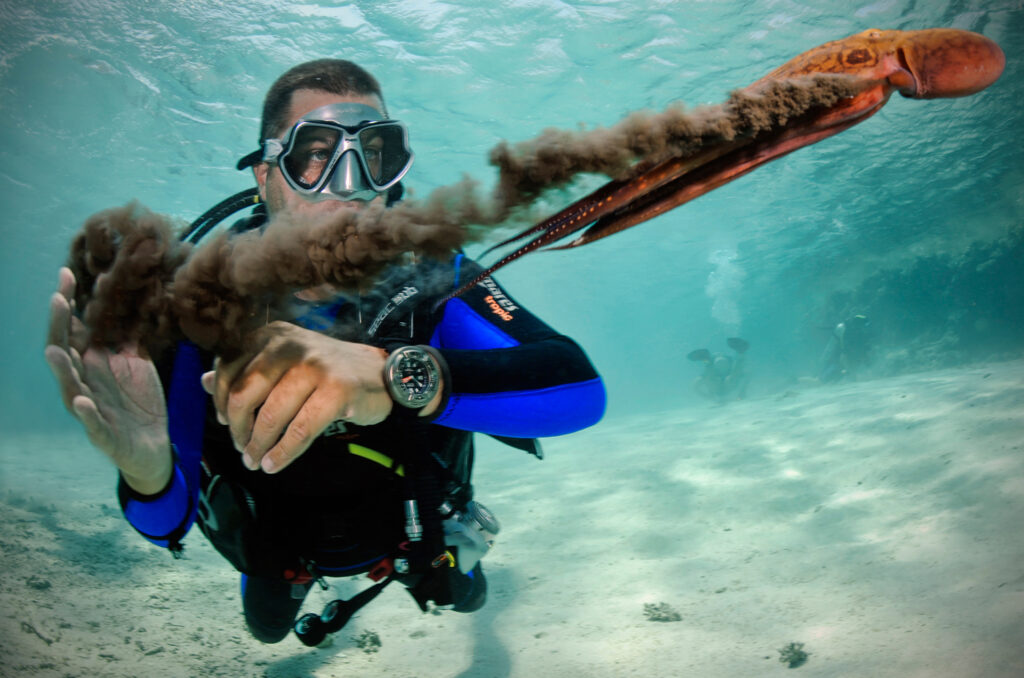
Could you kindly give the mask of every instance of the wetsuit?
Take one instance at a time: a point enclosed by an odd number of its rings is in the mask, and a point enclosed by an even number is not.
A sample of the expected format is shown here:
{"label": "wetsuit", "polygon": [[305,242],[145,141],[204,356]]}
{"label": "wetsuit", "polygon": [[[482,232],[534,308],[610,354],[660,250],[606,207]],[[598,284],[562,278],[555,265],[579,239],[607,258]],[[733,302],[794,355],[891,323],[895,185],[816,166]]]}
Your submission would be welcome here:
{"label": "wetsuit", "polygon": [[[275,475],[245,469],[225,427],[217,423],[211,399],[201,390],[199,376],[213,361],[190,344],[182,344],[160,372],[167,394],[170,436],[175,450],[174,473],[166,488],[155,496],[140,496],[121,481],[119,494],[126,519],[151,542],[176,549],[195,518],[213,545],[243,573],[243,603],[250,628],[259,639],[274,643],[286,634],[309,585],[303,575],[345,576],[366,572],[392,553],[404,538],[403,495],[404,467],[411,448],[428,449],[441,471],[445,497],[457,505],[471,499],[470,477],[473,461],[472,431],[520,440],[570,433],[598,422],[606,406],[603,384],[581,348],[525,310],[489,277],[465,294],[436,309],[435,302],[481,269],[461,254],[446,262],[426,261],[414,266],[393,268],[369,295],[317,304],[296,304],[293,322],[338,338],[392,348],[399,344],[428,344],[438,349],[447,364],[444,399],[434,415],[413,421],[396,411],[381,424],[365,427],[342,423],[331,426],[292,464]],[[306,586],[297,595],[292,581]]]}

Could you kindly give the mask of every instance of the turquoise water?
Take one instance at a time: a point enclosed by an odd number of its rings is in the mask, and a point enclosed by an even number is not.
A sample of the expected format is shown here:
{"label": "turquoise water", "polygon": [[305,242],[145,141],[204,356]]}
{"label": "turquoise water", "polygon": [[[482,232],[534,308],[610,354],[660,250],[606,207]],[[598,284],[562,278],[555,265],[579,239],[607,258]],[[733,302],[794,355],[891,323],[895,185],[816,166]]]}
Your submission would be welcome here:
{"label": "turquoise water", "polygon": [[[759,675],[756,666],[782,670],[773,650],[788,640],[809,640],[811,675],[1010,675],[1020,663],[1020,432],[1021,366],[987,367],[1024,355],[1024,79],[1024,5],[1019,1],[812,1],[372,2],[0,1],[0,276],[2,312],[0,378],[0,509],[23,518],[3,532],[15,572],[4,591],[21,616],[3,615],[25,652],[85,675],[157,674],[179,661],[182,675],[292,675],[417,675],[440,651],[463,676],[542,675],[548,665],[565,666],[559,675],[625,675],[617,651],[639,670],[662,655],[664,674]],[[543,129],[608,126],[634,110],[715,104],[804,49],[870,28],[956,27],[980,32],[1000,43],[1008,58],[1003,78],[979,95],[957,100],[911,101],[895,97],[872,120],[794,154],[657,219],[580,250],[530,255],[497,275],[521,302],[582,344],[606,379],[610,401],[604,424],[553,442],[545,466],[485,448],[480,455],[480,496],[499,510],[506,531],[488,566],[495,593],[482,615],[435,620],[399,598],[370,607],[361,624],[393,631],[377,666],[348,646],[348,658],[243,640],[234,574],[198,536],[189,537],[192,563],[174,561],[139,540],[119,519],[109,470],[64,412],[42,354],[47,304],[71,238],[89,214],[134,200],[186,222],[253,181],[234,162],[255,148],[261,96],[276,75],[301,60],[331,56],[358,61],[381,79],[393,115],[409,123],[417,159],[405,185],[419,197],[470,174],[488,187],[495,178],[486,155],[497,142],[530,140]],[[875,358],[855,385],[795,393],[816,372],[831,324],[856,311],[871,317]],[[690,388],[698,369],[684,357],[694,348],[725,349],[725,338],[740,335],[750,341],[750,400],[711,410]],[[690,613],[682,625],[627,626],[645,602],[664,599]],[[105,658],[120,638],[94,633],[109,617],[125,632],[121,674]],[[556,207],[596,184],[589,178],[548,201]],[[21,586],[29,571],[54,580],[51,591]],[[455,630],[484,648],[435,643]],[[189,629],[151,641],[166,617]],[[190,632],[197,617],[209,628],[206,639]],[[355,672],[316,665],[347,660]],[[686,625],[685,642],[664,632]],[[19,675],[36,675],[26,659]]]}
{"label": "turquoise water", "polygon": [[[582,342],[607,378],[611,391],[611,415],[687,404],[693,366],[678,361],[691,348],[721,349],[724,337],[739,334],[751,340],[761,377],[751,384],[755,393],[781,388],[789,379],[812,374],[828,327],[844,309],[830,294],[854,290],[877,271],[902,270],[923,256],[958,257],[974,242],[989,245],[1022,224],[1022,82],[1018,55],[1024,42],[1024,11],[1019,2],[859,2],[844,10],[832,1],[802,2],[457,2],[273,3],[98,2],[6,2],[0,9],[0,232],[6,326],[0,334],[3,355],[0,420],[5,430],[72,425],[61,413],[40,351],[47,298],[71,236],[92,212],[135,199],[157,211],[189,221],[221,198],[251,185],[250,175],[233,170],[234,161],[255,147],[259,105],[266,86],[285,68],[308,57],[339,56],[364,64],[382,80],[392,113],[409,123],[418,159],[406,185],[421,196],[468,173],[489,187],[494,177],[485,155],[499,140],[526,141],[544,128],[610,125],[632,110],[715,103],[805,48],[868,28],[905,29],[944,26],[980,31],[1000,43],[1009,59],[1003,78],[981,95],[956,100],[912,101],[896,97],[873,119],[823,143],[789,156],[661,218],[582,250],[528,257],[498,275],[522,302]],[[940,324],[985,300],[992,306],[982,326],[1007,337],[995,347],[965,349],[939,363],[1020,352],[1024,331],[1016,282],[1004,279],[970,282],[958,309],[925,293],[906,303],[942,306],[928,321]],[[895,346],[921,340],[919,327],[889,335]],[[907,317],[898,298],[885,299],[892,321]],[[877,367],[883,374],[921,366],[906,361]],[[892,325],[876,315],[875,328],[885,337]],[[925,277],[907,285],[934,289]]]}

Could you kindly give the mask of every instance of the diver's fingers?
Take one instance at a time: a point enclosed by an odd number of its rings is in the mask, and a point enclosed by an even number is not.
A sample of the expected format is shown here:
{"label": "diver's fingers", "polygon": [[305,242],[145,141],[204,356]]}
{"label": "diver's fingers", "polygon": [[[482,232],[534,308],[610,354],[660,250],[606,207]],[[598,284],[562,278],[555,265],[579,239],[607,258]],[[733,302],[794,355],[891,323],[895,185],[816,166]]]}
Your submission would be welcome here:
{"label": "diver's fingers", "polygon": [[89,440],[99,449],[110,454],[113,449],[113,441],[109,424],[104,420],[93,400],[83,395],[78,395],[72,401],[72,411],[82,423]]}
{"label": "diver's fingers", "polygon": [[[216,388],[216,370],[212,370],[202,374],[201,379],[201,386],[211,397],[214,396]],[[215,405],[216,416],[219,423],[225,425],[228,423],[227,419]]]}
{"label": "diver's fingers", "polygon": [[261,350],[230,362],[219,361],[215,363],[214,392],[214,402],[218,412],[225,417],[237,442],[243,447],[248,441],[253,415],[279,381],[296,363],[302,356],[301,352],[285,350],[269,342]]}
{"label": "diver's fingers", "polygon": [[331,395],[324,389],[319,389],[307,399],[300,410],[294,417],[280,439],[262,458],[260,465],[266,473],[275,473],[285,468],[306,451],[320,433],[324,431],[337,417],[338,406],[336,394]]}
{"label": "diver's fingers", "polygon": [[215,359],[211,394],[219,422],[229,425],[229,400],[234,390],[242,387],[236,385],[248,364],[254,356],[247,355],[232,361],[225,361],[219,358]]}
{"label": "diver's fingers", "polygon": [[66,266],[60,268],[58,275],[58,292],[70,302],[72,302],[74,298],[77,282],[73,272]]}
{"label": "diver's fingers", "polygon": [[85,369],[81,354],[72,345],[68,350],[72,365],[74,369],[80,378],[85,374]]}
{"label": "diver's fingers", "polygon": [[223,418],[222,423],[227,423],[226,418],[221,417],[226,407],[230,383],[244,365],[236,365],[236,361],[224,361],[218,357],[214,360],[213,367],[214,376],[212,380],[212,388],[208,390],[212,397],[219,421]]}
{"label": "diver's fingers", "polygon": [[49,324],[47,334],[47,344],[65,348],[69,345],[69,339],[71,310],[70,301],[59,291],[51,295]]}
{"label": "diver's fingers", "polygon": [[81,359],[73,348],[66,350],[59,346],[52,344],[46,347],[45,352],[46,359],[57,379],[63,401],[67,410],[81,422],[90,441],[98,448],[105,451],[111,450],[112,441],[110,427],[102,417],[92,397],[92,393],[87,384],[82,380],[83,368]]}
{"label": "diver's fingers", "polygon": [[88,345],[88,331],[85,325],[75,314],[75,305],[72,300],[71,305],[72,312],[70,317],[68,343],[75,349],[80,352],[86,352]]}
{"label": "diver's fingers", "polygon": [[229,411],[229,400],[234,392],[244,387],[249,371],[249,366],[255,361],[256,355],[252,354],[247,354],[233,361],[227,361],[217,358],[214,363],[214,376],[212,382],[213,388],[211,392],[216,410],[224,419],[224,423],[228,423]]}
{"label": "diver's fingers", "polygon": [[73,399],[88,391],[86,385],[82,382],[80,370],[76,368],[74,361],[68,351],[58,346],[50,344],[46,347],[44,353],[45,358],[57,380],[62,399],[67,410],[74,414]]}
{"label": "diver's fingers", "polygon": [[73,273],[66,267],[62,267],[59,272],[58,289],[51,297],[50,314],[47,343],[62,346],[72,346],[82,353],[87,347],[88,334],[87,329],[80,319],[75,316],[75,303],[74,298],[76,283]]}
{"label": "diver's fingers", "polygon": [[[257,362],[253,361],[245,372],[234,380],[229,389],[223,414],[226,419],[237,447],[240,451],[249,443],[252,433],[256,412],[264,407],[265,402],[271,393],[281,387],[281,383],[287,373],[285,364],[269,365],[263,362],[264,370],[256,369]],[[287,424],[287,420],[280,425],[282,430]],[[303,400],[309,394],[303,394]]]}
{"label": "diver's fingers", "polygon": [[[310,368],[304,365],[297,365],[290,370],[277,382],[259,409],[252,427],[250,438],[245,446],[243,461],[247,467],[253,470],[258,469],[265,454],[282,439],[283,434],[294,425],[294,420],[304,408],[317,387],[316,376]],[[317,435],[319,431],[305,431],[305,425],[301,423],[291,432],[294,442],[308,448],[307,434]]]}
{"label": "diver's fingers", "polygon": [[254,374],[261,374],[269,381],[274,382],[292,366],[303,359],[306,350],[302,340],[308,340],[310,336],[321,336],[286,322],[276,321],[250,334],[246,341],[247,350],[242,355],[231,361],[216,360],[214,367],[216,374],[214,381],[213,395],[216,408],[226,414],[229,393],[236,389]]}

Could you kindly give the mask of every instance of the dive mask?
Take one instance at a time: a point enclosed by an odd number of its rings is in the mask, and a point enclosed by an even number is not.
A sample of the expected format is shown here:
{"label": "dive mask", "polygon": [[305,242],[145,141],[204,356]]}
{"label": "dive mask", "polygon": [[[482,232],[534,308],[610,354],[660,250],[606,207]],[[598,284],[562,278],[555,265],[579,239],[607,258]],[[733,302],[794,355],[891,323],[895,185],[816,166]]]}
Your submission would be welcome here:
{"label": "dive mask", "polygon": [[262,162],[276,162],[288,184],[307,200],[369,201],[394,187],[411,167],[414,156],[409,144],[407,128],[401,122],[387,119],[378,111],[370,106],[354,103],[339,103],[320,107],[304,115],[282,139],[265,139],[263,143]]}

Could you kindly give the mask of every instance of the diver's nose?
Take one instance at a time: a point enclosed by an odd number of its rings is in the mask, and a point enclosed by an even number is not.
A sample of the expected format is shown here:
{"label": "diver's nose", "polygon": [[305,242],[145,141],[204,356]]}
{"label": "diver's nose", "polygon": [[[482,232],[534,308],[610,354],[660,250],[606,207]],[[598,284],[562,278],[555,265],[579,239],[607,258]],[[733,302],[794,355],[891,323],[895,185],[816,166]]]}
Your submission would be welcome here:
{"label": "diver's nose", "polygon": [[377,192],[373,190],[365,177],[357,156],[357,150],[349,149],[342,154],[333,170],[332,175],[323,192],[330,198],[346,201],[370,201],[377,197]]}

